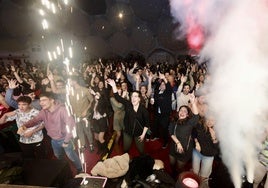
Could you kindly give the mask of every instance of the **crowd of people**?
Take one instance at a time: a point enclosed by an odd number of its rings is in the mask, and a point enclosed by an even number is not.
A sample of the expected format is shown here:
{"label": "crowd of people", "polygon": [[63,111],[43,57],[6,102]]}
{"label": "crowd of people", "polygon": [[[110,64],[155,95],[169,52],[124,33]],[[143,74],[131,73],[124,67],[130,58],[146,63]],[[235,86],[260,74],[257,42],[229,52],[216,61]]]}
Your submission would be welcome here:
{"label": "crowd of people", "polygon": [[[199,64],[195,59],[188,57],[173,64],[165,63],[150,64],[135,58],[130,60],[118,59],[101,59],[88,62],[78,63],[69,67],[61,63],[40,63],[32,64],[28,62],[17,64],[10,62],[9,66],[0,68],[1,75],[0,84],[1,93],[0,97],[1,107],[1,113],[0,125],[15,119],[18,131],[20,147],[25,158],[39,158],[44,157],[44,144],[42,143],[44,131],[51,139],[51,144],[55,157],[61,159],[66,155],[73,163],[78,173],[84,171],[77,153],[74,149],[75,145],[82,153],[86,148],[91,152],[97,149],[100,155],[107,153],[107,134],[111,126],[116,133],[115,148],[120,147],[121,142],[123,146],[123,152],[129,152],[133,140],[138,151],[142,155],[146,153],[144,142],[158,140],[162,141],[162,150],[169,149],[169,157],[173,177],[185,170],[186,163],[192,160],[192,171],[200,176],[208,187],[208,179],[211,174],[214,157],[219,154],[219,142],[215,131],[216,121],[209,109],[206,97],[207,92],[205,85],[210,79],[207,63]],[[266,171],[261,174],[257,177],[258,182]],[[268,166],[267,161],[259,164]]]}

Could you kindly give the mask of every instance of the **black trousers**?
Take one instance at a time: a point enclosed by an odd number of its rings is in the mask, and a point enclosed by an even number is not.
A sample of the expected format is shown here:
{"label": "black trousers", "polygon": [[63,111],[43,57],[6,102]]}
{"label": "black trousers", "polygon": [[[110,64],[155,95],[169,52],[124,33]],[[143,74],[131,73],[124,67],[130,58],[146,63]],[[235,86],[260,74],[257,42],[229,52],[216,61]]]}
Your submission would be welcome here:
{"label": "black trousers", "polygon": [[46,151],[43,143],[41,140],[41,142],[29,144],[26,144],[19,142],[20,147],[22,151],[23,157],[25,159],[42,159],[46,158]]}
{"label": "black trousers", "polygon": [[156,137],[162,137],[165,145],[166,143],[167,145],[169,138],[169,122],[170,122],[169,118],[169,114],[161,114],[157,113],[156,115],[155,113],[155,122],[153,126],[152,127],[153,136]]}

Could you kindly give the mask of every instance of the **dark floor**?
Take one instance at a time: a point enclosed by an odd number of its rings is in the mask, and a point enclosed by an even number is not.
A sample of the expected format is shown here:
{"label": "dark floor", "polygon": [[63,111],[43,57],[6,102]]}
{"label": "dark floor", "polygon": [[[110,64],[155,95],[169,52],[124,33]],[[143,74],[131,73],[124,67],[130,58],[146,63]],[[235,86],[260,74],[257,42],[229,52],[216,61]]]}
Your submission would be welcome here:
{"label": "dark floor", "polygon": [[[234,187],[232,183],[227,169],[224,165],[219,157],[216,157],[214,161],[213,170],[211,175],[209,181],[210,188],[232,188]],[[171,169],[169,165],[169,160],[168,156],[169,148],[162,149],[162,144],[160,139],[155,141],[151,141],[145,142],[145,150],[151,157],[155,159],[159,159],[163,161],[165,166],[165,171],[170,174],[171,173]],[[85,151],[86,171],[89,175],[91,170],[97,162],[101,160],[101,156],[97,154],[97,147],[94,152],[90,152],[87,148]],[[4,135],[8,135],[7,142],[0,142],[5,144],[4,147],[9,152],[15,151],[19,149],[15,142],[14,143],[15,136],[10,133],[12,132],[8,132]],[[114,156],[123,154],[122,149],[122,143],[119,148],[114,147],[114,144],[111,148],[110,153],[108,157],[112,157]],[[135,157],[139,155],[133,144],[129,153],[131,158]],[[110,180],[108,181],[109,185],[108,187],[116,187],[120,178],[118,179]],[[48,154],[53,160],[53,154],[51,148],[49,148],[50,144],[49,139],[46,139],[45,141],[48,148]],[[75,175],[75,171],[71,163],[69,162],[70,167],[71,165],[71,172]],[[245,185],[241,186],[244,188],[247,188],[251,186]],[[191,165],[189,162],[189,170],[191,169]],[[9,144],[9,146],[6,145]]]}
{"label": "dark floor", "polygon": [[[219,157],[216,157],[214,161],[213,169],[209,182],[210,188],[232,188],[234,187],[230,179],[230,177],[227,169],[224,165]],[[161,140],[157,140],[155,141],[151,141],[145,142],[145,150],[149,155],[155,159],[159,159],[163,161],[165,166],[165,170],[170,174],[171,174],[171,169],[169,165],[169,159],[168,155],[169,149],[170,148],[162,149],[162,145]],[[119,149],[114,147],[113,146],[109,157],[111,157],[123,154],[122,149],[122,144]],[[136,149],[135,150],[135,145],[133,144],[129,153],[131,157],[135,157],[139,155]],[[87,152],[89,153],[86,154],[91,155],[87,157],[88,161],[89,164],[87,164],[88,168],[87,170],[89,173],[91,169],[90,167],[94,164],[91,164],[92,158],[92,153]],[[191,166],[190,162],[187,166],[188,166],[188,170],[190,170]],[[93,154],[94,158],[98,158],[98,156]]]}

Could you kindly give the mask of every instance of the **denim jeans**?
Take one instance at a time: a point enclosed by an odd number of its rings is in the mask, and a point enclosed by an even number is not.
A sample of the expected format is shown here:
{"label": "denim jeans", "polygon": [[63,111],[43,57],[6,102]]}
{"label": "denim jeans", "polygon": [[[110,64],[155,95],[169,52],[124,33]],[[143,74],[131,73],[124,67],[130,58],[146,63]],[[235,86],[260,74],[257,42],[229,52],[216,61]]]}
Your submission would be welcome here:
{"label": "denim jeans", "polygon": [[67,147],[63,147],[62,145],[64,141],[65,140],[53,140],[52,138],[51,142],[54,154],[58,159],[63,160],[64,160],[64,151],[67,156],[73,163],[77,170],[77,171],[81,171],[82,169],[81,162],[78,156],[73,147],[72,143],[70,142]]}
{"label": "denim jeans", "polygon": [[204,178],[208,178],[210,175],[212,171],[212,167],[214,158],[214,156],[205,156],[203,155],[195,149],[193,151],[193,159],[192,163],[193,167],[193,172],[198,175]]}

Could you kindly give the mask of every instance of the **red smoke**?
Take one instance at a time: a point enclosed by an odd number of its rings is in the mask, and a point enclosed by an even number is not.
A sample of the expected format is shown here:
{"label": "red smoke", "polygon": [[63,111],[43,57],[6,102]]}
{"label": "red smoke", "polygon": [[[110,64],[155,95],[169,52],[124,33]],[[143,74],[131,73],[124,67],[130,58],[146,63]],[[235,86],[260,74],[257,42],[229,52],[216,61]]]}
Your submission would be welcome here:
{"label": "red smoke", "polygon": [[199,24],[195,23],[191,23],[189,26],[187,33],[187,42],[189,47],[194,50],[198,52],[199,52],[203,45],[204,41],[204,35],[202,27]]}
{"label": "red smoke", "polygon": [[[199,52],[203,45],[204,41],[204,34],[203,29],[201,24],[199,24],[196,17],[194,17],[195,12],[192,12],[190,7],[193,7],[193,3],[196,3],[192,0],[184,0],[184,5],[187,11],[186,12],[187,33],[186,38],[187,36],[187,41],[189,48],[197,52]],[[197,6],[199,7],[194,11],[197,11],[198,13],[199,18],[197,19],[202,19],[201,17],[203,16],[205,12],[205,8],[207,1],[205,0],[203,0],[201,6]]]}

